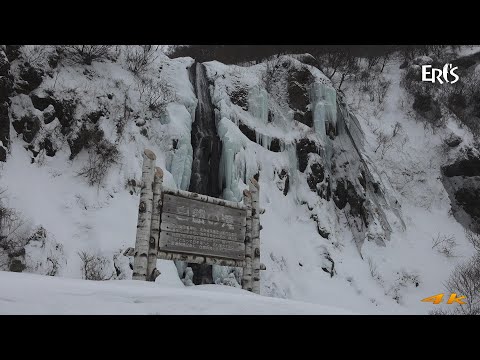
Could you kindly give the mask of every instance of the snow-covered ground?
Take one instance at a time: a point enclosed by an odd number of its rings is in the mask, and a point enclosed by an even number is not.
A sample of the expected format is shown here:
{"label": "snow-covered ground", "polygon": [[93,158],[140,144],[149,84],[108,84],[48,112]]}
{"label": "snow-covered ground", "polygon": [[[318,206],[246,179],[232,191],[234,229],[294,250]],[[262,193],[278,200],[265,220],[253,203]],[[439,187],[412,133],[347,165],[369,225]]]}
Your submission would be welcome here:
{"label": "snow-covered ground", "polygon": [[117,315],[190,315],[219,315],[304,314],[345,315],[354,314],[350,310],[310,303],[260,296],[237,288],[218,285],[208,285],[185,287],[181,284],[161,284],[129,280],[100,282],[58,277],[50,277],[32,274],[5,272],[0,271],[0,314],[58,314],[83,315],[88,314]]}

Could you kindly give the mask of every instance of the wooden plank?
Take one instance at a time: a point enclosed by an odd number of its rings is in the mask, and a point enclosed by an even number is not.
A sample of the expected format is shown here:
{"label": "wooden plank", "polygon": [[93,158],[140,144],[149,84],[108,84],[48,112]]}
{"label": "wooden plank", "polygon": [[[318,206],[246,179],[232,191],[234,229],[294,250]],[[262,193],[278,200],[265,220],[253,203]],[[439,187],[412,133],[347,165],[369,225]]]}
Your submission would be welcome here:
{"label": "wooden plank", "polygon": [[191,255],[179,253],[158,251],[158,259],[185,261],[185,262],[202,264],[215,265],[237,267],[244,267],[246,263],[242,260],[236,260],[220,258],[199,256],[200,255]]}
{"label": "wooden plank", "polygon": [[[173,214],[167,213],[162,213],[161,230],[164,231],[176,232],[193,235],[198,235],[222,239],[231,241],[244,242],[245,236],[245,227],[241,227],[237,225],[216,222]],[[202,220],[202,223],[198,224],[198,220]]]}
{"label": "wooden plank", "polygon": [[246,210],[240,209],[235,209],[228,207],[215,204],[206,203],[198,200],[189,199],[169,194],[165,194],[163,200],[163,211],[174,214],[185,216],[190,216],[194,218],[219,222],[235,225],[245,226],[246,222]]}
{"label": "wooden plank", "polygon": [[212,197],[205,195],[181,190],[165,188],[163,190],[164,193],[182,197],[189,199],[193,199],[201,201],[207,203],[215,204],[236,209],[246,210],[246,206],[242,203],[234,202],[229,201]]}
{"label": "wooden plank", "polygon": [[245,245],[239,242],[229,241],[201,236],[190,235],[165,231],[161,231],[159,249],[161,251],[169,251],[192,254],[206,255],[238,260],[239,259],[243,260],[245,257]]}

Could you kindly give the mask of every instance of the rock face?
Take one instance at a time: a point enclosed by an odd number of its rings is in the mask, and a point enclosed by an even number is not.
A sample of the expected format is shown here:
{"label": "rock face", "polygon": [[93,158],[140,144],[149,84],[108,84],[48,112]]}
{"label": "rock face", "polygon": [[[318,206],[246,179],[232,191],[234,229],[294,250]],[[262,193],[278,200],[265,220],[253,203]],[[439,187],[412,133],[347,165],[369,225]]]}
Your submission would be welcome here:
{"label": "rock face", "polygon": [[428,95],[416,94],[413,105],[413,109],[428,120],[433,123],[440,119],[441,115],[440,105]]}
{"label": "rock face", "polygon": [[40,129],[41,125],[39,118],[34,115],[30,114],[28,115],[24,115],[20,120],[16,120],[12,122],[12,124],[17,133],[23,135],[23,140],[28,143],[31,143]]}
{"label": "rock face", "polygon": [[480,155],[477,151],[471,150],[466,152],[465,157],[460,159],[453,163],[442,167],[443,176],[442,180],[451,200],[452,211],[456,219],[463,225],[476,233],[480,233]]}
{"label": "rock face", "polygon": [[5,162],[7,157],[7,154],[10,142],[10,134],[9,97],[12,93],[13,85],[12,77],[10,73],[10,63],[4,51],[0,49],[0,161]]}
{"label": "rock face", "polygon": [[309,127],[313,127],[313,118],[311,110],[309,109],[310,99],[308,90],[313,80],[311,73],[305,68],[301,68],[299,71],[297,69],[290,71],[288,81],[288,98],[290,106],[294,111],[294,120],[304,124]]}
{"label": "rock face", "polygon": [[310,154],[316,154],[321,155],[321,148],[315,141],[307,139],[308,138],[304,138],[299,140],[296,144],[296,151],[298,162],[299,171],[304,172],[308,164]]}
{"label": "rock face", "polygon": [[450,135],[445,141],[446,144],[450,147],[457,147],[462,142],[462,138],[454,134]]}
{"label": "rock face", "polygon": [[16,81],[17,91],[21,93],[27,94],[34,90],[42,83],[43,79],[44,72],[40,69],[32,66],[26,62],[20,66],[20,74],[19,72],[20,78]]}

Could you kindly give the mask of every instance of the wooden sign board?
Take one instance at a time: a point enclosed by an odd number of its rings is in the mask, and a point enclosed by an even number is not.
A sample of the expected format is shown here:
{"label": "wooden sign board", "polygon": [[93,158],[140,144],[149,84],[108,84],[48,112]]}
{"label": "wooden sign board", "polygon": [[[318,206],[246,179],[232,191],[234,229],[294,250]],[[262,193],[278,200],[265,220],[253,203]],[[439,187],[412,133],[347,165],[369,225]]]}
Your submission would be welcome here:
{"label": "wooden sign board", "polygon": [[255,178],[249,179],[248,190],[244,190],[243,203],[229,201],[186,191],[163,188],[163,170],[155,166],[156,155],[147,148],[143,154],[142,177],[135,246],[133,250],[134,262],[132,279],[154,281],[160,273],[156,267],[157,259],[176,260],[202,264],[243,267],[242,288],[260,294],[260,270],[266,270],[260,262],[260,227],[259,185]]}
{"label": "wooden sign board", "polygon": [[211,203],[172,194],[164,194],[161,218],[161,227],[159,243],[159,251],[193,254],[236,260],[245,260],[245,252],[246,210],[234,208],[223,205]]}

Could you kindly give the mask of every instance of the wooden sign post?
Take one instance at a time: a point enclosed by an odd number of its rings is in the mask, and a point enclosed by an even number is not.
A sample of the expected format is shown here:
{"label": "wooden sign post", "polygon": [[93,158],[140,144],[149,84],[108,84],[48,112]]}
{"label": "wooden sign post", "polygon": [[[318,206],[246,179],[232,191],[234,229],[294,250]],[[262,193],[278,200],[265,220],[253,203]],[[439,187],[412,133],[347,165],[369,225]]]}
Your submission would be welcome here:
{"label": "wooden sign post", "polygon": [[156,259],[177,260],[193,263],[238,267],[243,267],[242,288],[260,294],[260,270],[266,269],[260,262],[260,232],[259,183],[254,179],[249,180],[249,189],[244,191],[244,203],[232,202],[186,191],[163,188],[163,172],[159,167],[155,168],[155,154],[148,150],[144,150],[140,199],[134,259],[133,279],[153,281],[160,274],[156,267]]}

